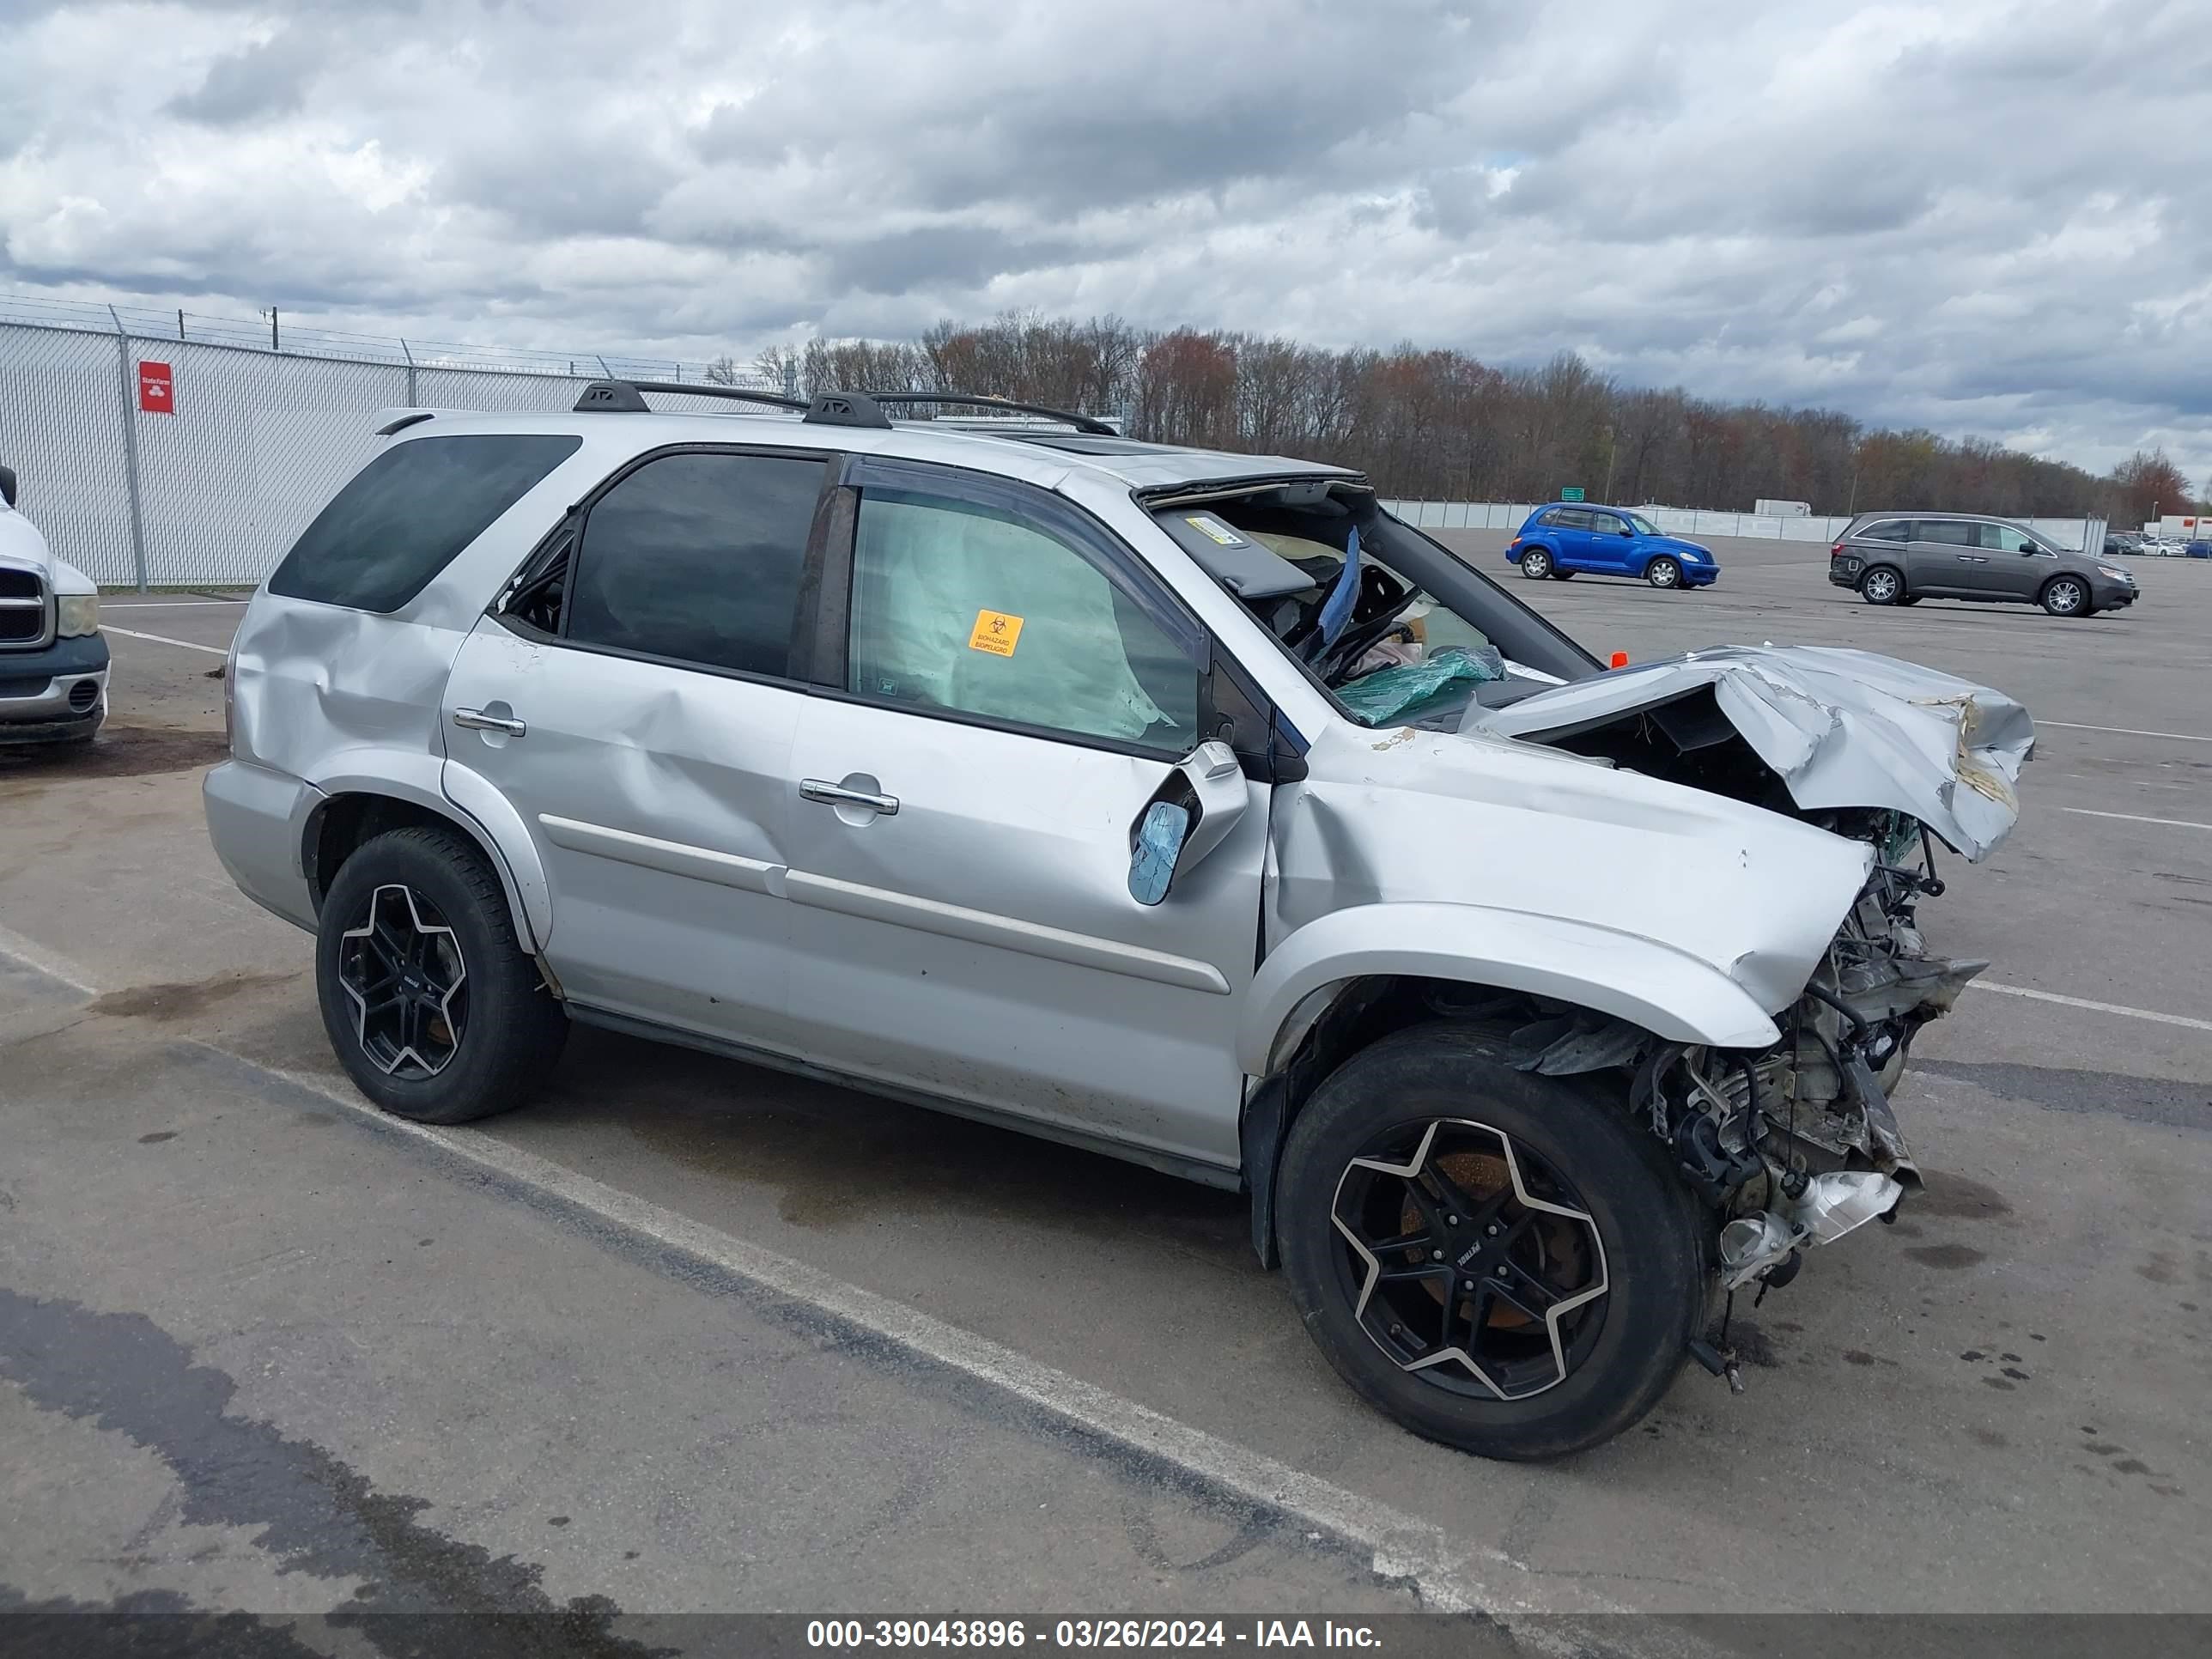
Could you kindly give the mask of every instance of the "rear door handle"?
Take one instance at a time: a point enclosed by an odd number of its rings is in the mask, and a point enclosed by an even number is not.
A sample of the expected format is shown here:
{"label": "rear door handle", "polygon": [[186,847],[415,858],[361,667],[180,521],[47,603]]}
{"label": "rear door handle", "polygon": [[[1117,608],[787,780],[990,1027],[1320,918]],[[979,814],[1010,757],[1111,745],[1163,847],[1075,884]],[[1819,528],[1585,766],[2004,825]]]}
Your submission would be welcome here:
{"label": "rear door handle", "polygon": [[457,726],[472,729],[495,731],[519,737],[526,734],[527,728],[525,720],[491,715],[476,708],[457,708],[451,717]]}
{"label": "rear door handle", "polygon": [[900,804],[896,797],[853,789],[822,780],[802,779],[799,792],[803,799],[818,804],[835,805],[846,805],[865,806],[884,816],[896,815]]}

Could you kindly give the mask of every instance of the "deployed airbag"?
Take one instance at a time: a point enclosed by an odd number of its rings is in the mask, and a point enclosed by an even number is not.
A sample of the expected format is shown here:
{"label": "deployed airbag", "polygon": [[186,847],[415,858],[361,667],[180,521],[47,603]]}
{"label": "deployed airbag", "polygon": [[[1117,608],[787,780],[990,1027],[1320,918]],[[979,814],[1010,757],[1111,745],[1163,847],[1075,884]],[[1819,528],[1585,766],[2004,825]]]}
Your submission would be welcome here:
{"label": "deployed airbag", "polygon": [[2025,708],[1999,692],[1926,668],[1871,653],[1832,647],[1714,647],[1562,685],[1498,708],[1471,706],[1461,724],[1462,732],[1543,742],[1566,738],[1644,715],[1708,687],[1720,712],[1804,811],[1887,808],[1917,819],[1973,862],[2000,845],[2019,817],[2014,782],[2033,745],[2033,725]]}

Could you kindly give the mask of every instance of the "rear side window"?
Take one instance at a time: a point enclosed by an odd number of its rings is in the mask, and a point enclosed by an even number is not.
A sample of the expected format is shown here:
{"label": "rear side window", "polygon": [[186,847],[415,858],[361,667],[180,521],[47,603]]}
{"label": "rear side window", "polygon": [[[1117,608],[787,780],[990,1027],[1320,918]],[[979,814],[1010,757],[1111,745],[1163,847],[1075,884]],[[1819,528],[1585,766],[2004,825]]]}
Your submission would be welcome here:
{"label": "rear side window", "polygon": [[589,511],[567,606],[567,635],[572,641],[738,672],[781,678],[787,675],[811,526],[827,465],[821,459],[705,453],[668,455],[647,463],[615,484]]}
{"label": "rear side window", "polygon": [[270,590],[277,595],[379,612],[392,611],[408,603],[469,544],[581,445],[576,435],[532,434],[430,436],[394,445],[363,467],[313,520],[270,579]]}
{"label": "rear side window", "polygon": [[1911,539],[1911,522],[1905,520],[1891,520],[1875,523],[1858,533],[1857,539],[1902,544]]}
{"label": "rear side window", "polygon": [[1978,526],[1960,521],[1917,520],[1915,540],[1938,544],[1977,547],[1980,545]]}

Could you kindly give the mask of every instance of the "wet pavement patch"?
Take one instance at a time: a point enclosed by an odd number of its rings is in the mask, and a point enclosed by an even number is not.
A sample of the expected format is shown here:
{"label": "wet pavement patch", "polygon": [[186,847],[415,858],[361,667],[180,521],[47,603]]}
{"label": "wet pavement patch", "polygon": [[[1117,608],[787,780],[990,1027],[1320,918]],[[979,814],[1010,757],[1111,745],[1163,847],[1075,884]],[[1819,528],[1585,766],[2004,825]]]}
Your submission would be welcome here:
{"label": "wet pavement patch", "polygon": [[273,1424],[227,1413],[236,1384],[224,1371],[193,1362],[190,1350],[140,1313],[101,1313],[63,1298],[41,1299],[0,1288],[0,1375],[18,1384],[33,1405],[120,1435],[163,1459],[182,1487],[181,1522],[258,1528],[254,1542],[284,1570],[358,1585],[330,1615],[332,1624],[354,1624],[380,1650],[401,1632],[374,1615],[470,1613],[470,1651],[483,1656],[573,1655],[589,1659],[642,1659],[655,1650],[614,1635],[609,1626],[620,1611],[604,1596],[555,1603],[540,1587],[543,1567],[463,1542],[422,1523],[426,1499],[380,1492],[362,1475],[314,1443],[287,1436]]}
{"label": "wet pavement patch", "polygon": [[222,731],[124,725],[112,721],[100,732],[89,750],[60,746],[0,749],[0,790],[28,787],[33,793],[42,792],[40,787],[80,780],[106,779],[209,768],[226,759],[228,753],[228,741]]}
{"label": "wet pavement patch", "polygon": [[88,1012],[111,1016],[142,1018],[167,1023],[190,1018],[246,992],[285,982],[298,976],[296,973],[220,973],[200,981],[168,982],[125,988],[99,995],[86,1006]]}
{"label": "wet pavement patch", "polygon": [[1913,1064],[1918,1071],[1969,1083],[1996,1096],[2072,1113],[2109,1113],[2141,1123],[2212,1130],[2212,1086],[2202,1082],[2185,1083],[2117,1073],[1996,1062],[1971,1063],[1916,1055]]}

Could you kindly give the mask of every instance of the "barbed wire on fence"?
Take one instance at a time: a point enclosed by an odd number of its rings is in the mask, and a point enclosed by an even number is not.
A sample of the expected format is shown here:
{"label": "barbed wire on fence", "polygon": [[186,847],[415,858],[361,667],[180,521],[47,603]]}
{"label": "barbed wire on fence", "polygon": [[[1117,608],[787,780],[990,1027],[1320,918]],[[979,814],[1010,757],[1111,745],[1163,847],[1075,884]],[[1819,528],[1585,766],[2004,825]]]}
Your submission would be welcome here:
{"label": "barbed wire on fence", "polygon": [[0,323],[111,335],[121,332],[136,340],[204,344],[334,361],[559,376],[700,381],[712,374],[729,384],[780,391],[781,380],[723,362],[695,362],[621,351],[568,351],[459,343],[299,326],[287,319],[281,308],[254,319],[0,292]]}

